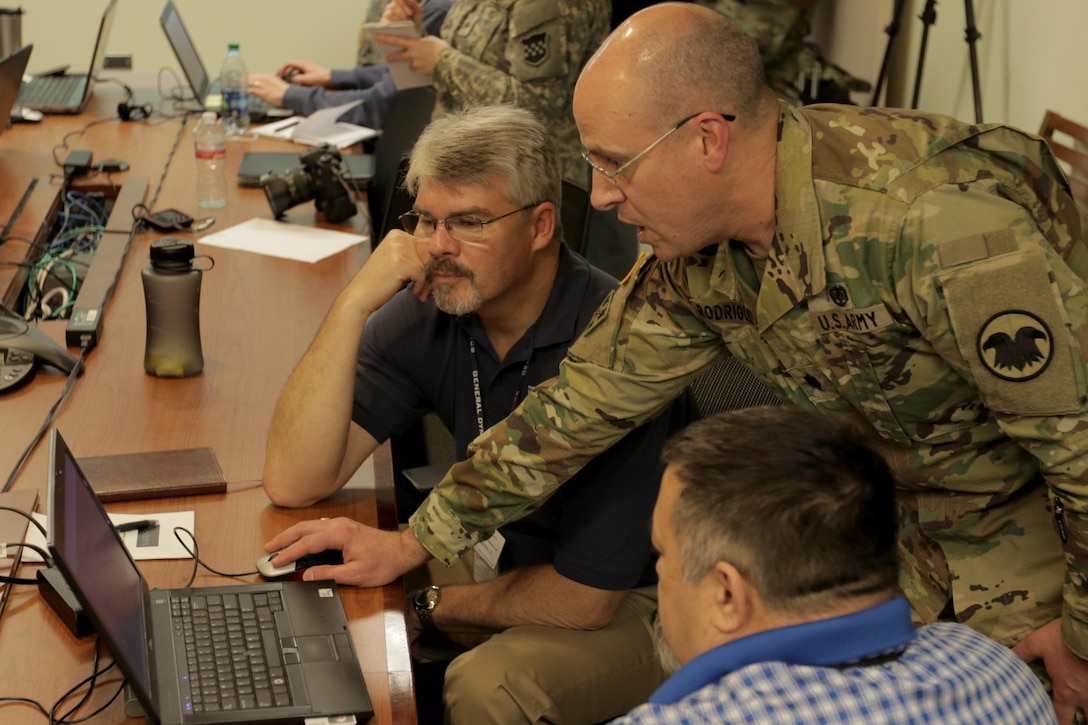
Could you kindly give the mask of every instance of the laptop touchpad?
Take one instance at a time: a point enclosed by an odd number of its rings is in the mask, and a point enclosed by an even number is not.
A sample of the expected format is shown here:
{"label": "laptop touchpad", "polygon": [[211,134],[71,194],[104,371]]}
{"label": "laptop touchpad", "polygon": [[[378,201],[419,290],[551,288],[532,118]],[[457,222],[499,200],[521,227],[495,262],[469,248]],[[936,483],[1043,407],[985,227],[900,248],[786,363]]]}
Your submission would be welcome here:
{"label": "laptop touchpad", "polygon": [[307,636],[288,638],[284,643],[284,653],[290,648],[292,638],[294,647],[298,653],[300,661],[304,663],[330,661],[337,661],[337,656],[331,636],[322,635],[320,636]]}

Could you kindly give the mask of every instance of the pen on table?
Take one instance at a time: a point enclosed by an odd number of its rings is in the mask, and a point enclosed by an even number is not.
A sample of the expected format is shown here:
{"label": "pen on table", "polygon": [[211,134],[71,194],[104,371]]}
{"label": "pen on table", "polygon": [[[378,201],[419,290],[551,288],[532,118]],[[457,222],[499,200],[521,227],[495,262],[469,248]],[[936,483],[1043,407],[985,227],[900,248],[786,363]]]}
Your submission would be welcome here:
{"label": "pen on table", "polygon": [[140,531],[158,526],[158,520],[153,520],[143,519],[119,524],[115,526],[116,530],[121,533],[129,531]]}

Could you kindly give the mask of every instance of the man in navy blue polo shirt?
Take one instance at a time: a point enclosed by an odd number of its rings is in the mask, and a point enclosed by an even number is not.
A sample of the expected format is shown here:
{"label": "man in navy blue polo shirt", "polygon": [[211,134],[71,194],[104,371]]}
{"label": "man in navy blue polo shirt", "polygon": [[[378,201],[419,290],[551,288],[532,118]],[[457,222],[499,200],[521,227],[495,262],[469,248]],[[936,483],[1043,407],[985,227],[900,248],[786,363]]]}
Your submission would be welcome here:
{"label": "man in navy blue polo shirt", "polygon": [[[434,410],[453,432],[461,459],[470,441],[511,412],[533,386],[554,376],[567,350],[616,282],[565,247],[559,222],[561,166],[549,133],[528,111],[500,105],[444,116],[429,125],[412,151],[406,184],[415,197],[414,210],[401,218],[406,231],[391,231],[335,303],[320,331],[281,394],[270,431],[263,483],[273,503],[303,506],[335,493],[380,443]],[[683,404],[670,409],[592,462],[533,515],[507,525],[472,553],[471,566],[428,569],[435,585],[457,577],[458,585],[426,586],[413,595],[409,628],[448,636],[467,649],[447,669],[443,697],[450,722],[601,722],[643,701],[663,677],[649,631],[656,600],[648,527],[660,477],[659,451],[670,433],[687,422]],[[351,564],[312,572],[352,584]],[[319,522],[344,528],[347,542],[353,521]]]}

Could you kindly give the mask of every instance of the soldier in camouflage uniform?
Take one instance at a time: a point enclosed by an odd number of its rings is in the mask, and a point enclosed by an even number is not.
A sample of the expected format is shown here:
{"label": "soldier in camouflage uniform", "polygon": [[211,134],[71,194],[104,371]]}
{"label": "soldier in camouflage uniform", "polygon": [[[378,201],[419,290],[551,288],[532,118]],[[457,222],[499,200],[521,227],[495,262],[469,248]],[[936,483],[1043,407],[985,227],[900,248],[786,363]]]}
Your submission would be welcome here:
{"label": "soldier in camouflage uniform", "polygon": [[[349,548],[354,583],[380,584],[430,556],[450,563],[507,520],[523,516],[591,458],[645,420],[724,354],[737,355],[790,402],[863,420],[888,456],[900,484],[902,584],[919,624],[952,617],[1010,646],[1025,660],[1040,660],[1052,678],[1056,712],[1063,725],[1088,706],[1088,292],[1088,222],[1044,141],[1006,127],[971,125],[917,112],[843,106],[788,107],[766,87],[754,43],[721,17],[690,4],[663,4],[638,13],[616,31],[584,70],[574,97],[579,130],[595,169],[592,201],[599,208],[614,207],[655,252],[600,309],[550,385],[539,386],[508,420],[476,439],[473,458],[456,466],[412,517],[408,533],[358,532]],[[299,554],[337,540],[332,527],[297,549]]]}
{"label": "soldier in camouflage uniform", "polygon": [[587,175],[579,157],[580,143],[571,108],[573,89],[581,69],[609,31],[610,5],[604,0],[460,0],[454,3],[441,29],[441,37],[412,40],[384,36],[380,39],[405,48],[406,57],[413,57],[413,69],[433,74],[436,97],[435,116],[448,109],[509,103],[531,110],[547,127],[559,149],[565,178],[584,184]]}

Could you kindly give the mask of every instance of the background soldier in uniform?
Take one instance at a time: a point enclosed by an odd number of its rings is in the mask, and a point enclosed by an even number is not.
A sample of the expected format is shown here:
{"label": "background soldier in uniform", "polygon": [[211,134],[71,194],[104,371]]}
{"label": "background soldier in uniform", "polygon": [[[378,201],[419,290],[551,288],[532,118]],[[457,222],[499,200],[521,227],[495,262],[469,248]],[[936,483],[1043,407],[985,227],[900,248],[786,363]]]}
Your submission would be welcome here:
{"label": "background soldier in uniform", "polygon": [[[289,529],[276,545],[302,538],[289,557],[342,544],[348,563],[334,574],[354,583],[381,584],[430,556],[452,562],[508,518],[522,515],[587,461],[651,415],[724,354],[735,354],[792,403],[858,419],[872,430],[899,481],[901,581],[919,623],[954,618],[1012,647],[1024,660],[1039,660],[1053,679],[1055,711],[1063,725],[1088,706],[1088,296],[1088,222],[1044,141],[1007,127],[973,125],[919,112],[845,106],[789,108],[766,86],[757,49],[749,37],[715,13],[693,5],[666,3],[635,14],[608,39],[584,70],[575,93],[575,113],[593,176],[593,205],[617,210],[655,252],[598,312],[550,385],[538,387],[507,421],[475,441],[473,459],[457,466],[413,516],[409,534],[361,531],[346,542],[333,530]],[[705,319],[699,308],[742,304],[755,321]]]}
{"label": "background soldier in uniform", "polygon": [[580,143],[572,112],[573,87],[583,66],[609,32],[611,5],[604,0],[493,0],[489,2],[455,2],[443,26],[441,41],[433,42],[424,51],[418,48],[429,40],[411,41],[396,40],[412,58],[419,57],[419,71],[433,73],[436,92],[436,116],[448,109],[508,103],[529,109],[547,127],[559,152],[565,178],[584,184],[585,170],[577,167]]}

